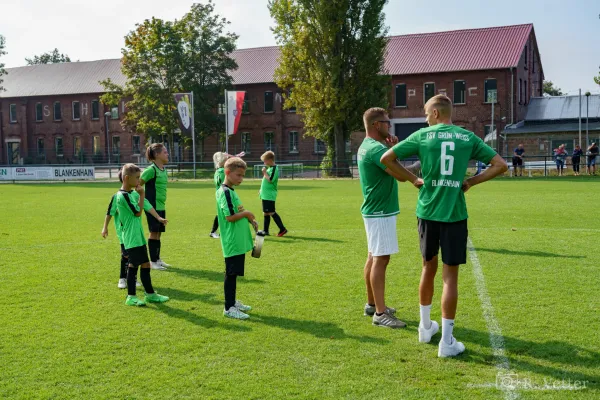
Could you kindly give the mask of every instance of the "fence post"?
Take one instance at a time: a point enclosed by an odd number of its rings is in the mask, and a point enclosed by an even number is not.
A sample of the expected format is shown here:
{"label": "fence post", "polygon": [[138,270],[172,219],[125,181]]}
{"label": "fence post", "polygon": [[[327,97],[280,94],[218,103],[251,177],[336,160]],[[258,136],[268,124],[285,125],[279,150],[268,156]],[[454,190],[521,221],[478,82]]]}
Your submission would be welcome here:
{"label": "fence post", "polygon": [[547,174],[547,158],[548,157],[544,156],[544,175],[546,178]]}
{"label": "fence post", "polygon": [[294,180],[294,175],[295,169],[294,164],[292,161],[292,180]]}
{"label": "fence post", "polygon": [[109,179],[112,179],[112,174],[111,176],[112,171],[111,166],[110,168],[110,164],[108,167],[109,171]]}

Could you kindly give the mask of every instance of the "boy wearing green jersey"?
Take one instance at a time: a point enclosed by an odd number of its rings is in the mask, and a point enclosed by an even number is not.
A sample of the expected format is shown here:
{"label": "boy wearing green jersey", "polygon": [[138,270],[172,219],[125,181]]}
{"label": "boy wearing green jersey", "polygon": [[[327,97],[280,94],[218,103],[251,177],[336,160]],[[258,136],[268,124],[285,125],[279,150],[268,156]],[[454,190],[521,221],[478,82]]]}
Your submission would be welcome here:
{"label": "boy wearing green jersey", "polygon": [[[153,163],[144,170],[141,176],[140,185],[144,186],[148,200],[162,218],[166,218],[166,211],[167,189],[168,178],[167,171],[165,167],[169,160],[169,154],[167,149],[162,143],[156,143],[149,145],[146,151],[146,159]],[[150,234],[148,242],[151,264],[152,269],[164,270],[170,266],[161,259],[161,235],[165,230],[165,225],[162,224],[148,212],[146,212],[146,217]]]}
{"label": "boy wearing green jersey", "polygon": [[264,234],[269,235],[270,220],[272,216],[279,229],[278,237],[284,236],[287,232],[287,231],[279,215],[275,209],[275,204],[278,192],[278,181],[280,173],[280,169],[275,163],[275,154],[271,151],[267,151],[261,156],[261,160],[265,163],[265,167],[262,168],[263,177],[259,193],[262,203],[264,218]]}
{"label": "boy wearing green jersey", "polygon": [[[145,306],[147,302],[163,303],[170,299],[166,296],[160,295],[154,291],[150,276],[150,263],[140,216],[143,212],[145,197],[144,187],[140,186],[140,168],[133,164],[127,164],[122,167],[123,184],[116,196],[117,210],[121,227],[123,243],[129,258],[127,277],[128,296],[125,304],[133,306]],[[141,265],[140,276],[145,292],[145,300],[137,299],[135,282],[138,269]]]}
{"label": "boy wearing green jersey", "polygon": [[[467,221],[468,217],[464,193],[472,186],[485,182],[504,172],[508,169],[506,162],[491,148],[473,133],[452,124],[452,102],[446,95],[435,95],[425,105],[426,120],[429,126],[417,131],[385,153],[381,159],[382,163],[408,181],[414,180],[397,167],[397,161],[416,155],[420,158],[424,183],[419,192],[417,207],[418,227],[423,266],[419,290],[420,306],[419,342],[429,342],[434,334],[438,332],[439,326],[437,322],[430,319],[430,313],[434,288],[434,280],[438,266],[438,253],[441,246],[443,266],[443,290],[441,302],[442,312],[442,339],[439,344],[438,357],[453,357],[463,352],[465,347],[452,336],[458,297],[458,266],[466,263],[466,251],[468,236]],[[470,159],[492,164],[484,172],[464,180]]]}
{"label": "boy wearing green jersey", "polygon": [[245,253],[253,249],[253,243],[249,223],[257,230],[257,225],[254,214],[244,209],[241,201],[234,188],[242,183],[247,167],[245,162],[241,158],[233,157],[227,160],[224,167],[225,171],[225,180],[216,193],[216,201],[219,224],[221,232],[220,238],[225,262],[225,271],[224,286],[225,304],[223,315],[230,318],[241,319],[249,318],[247,311],[251,310],[250,306],[244,305],[240,300],[236,300],[236,288],[237,276],[244,276],[245,260]]}
{"label": "boy wearing green jersey", "polygon": [[[213,156],[213,160],[215,167],[214,182],[217,191],[224,182],[225,178],[224,165],[227,159],[232,156],[228,154],[223,152],[216,152]],[[216,232],[219,226],[218,221],[218,216],[215,216],[211,232],[209,236],[218,240],[221,237]]]}

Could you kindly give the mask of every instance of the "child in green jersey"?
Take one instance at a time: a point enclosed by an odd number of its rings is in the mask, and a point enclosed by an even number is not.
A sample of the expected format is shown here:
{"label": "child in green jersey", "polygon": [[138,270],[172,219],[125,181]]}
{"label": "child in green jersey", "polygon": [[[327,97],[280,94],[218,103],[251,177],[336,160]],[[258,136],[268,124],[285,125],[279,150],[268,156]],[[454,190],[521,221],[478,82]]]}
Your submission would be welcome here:
{"label": "child in green jersey", "polygon": [[246,312],[252,309],[236,299],[236,288],[237,276],[244,276],[245,254],[253,249],[252,235],[248,223],[251,223],[257,230],[257,225],[254,214],[249,211],[245,210],[234,188],[242,183],[247,167],[245,162],[241,158],[233,157],[227,160],[224,166],[225,172],[225,180],[216,193],[216,200],[219,224],[221,232],[220,236],[225,263],[225,272],[224,287],[225,301],[224,316],[237,319],[246,319],[250,316]]}
{"label": "child in green jersey", "polygon": [[[156,143],[149,145],[146,151],[146,159],[153,163],[144,170],[141,176],[140,185],[145,187],[147,197],[151,204],[162,218],[166,218],[167,181],[168,182],[167,171],[165,167],[169,160],[169,154],[167,149],[162,143]],[[150,213],[146,212],[146,217],[150,234],[148,241],[152,269],[165,270],[170,265],[161,260],[161,235],[165,230],[165,226],[156,219]]]}
{"label": "child in green jersey", "polygon": [[261,156],[261,160],[265,163],[265,167],[262,168],[263,177],[259,194],[262,201],[263,212],[264,216],[264,235],[269,235],[269,229],[271,217],[272,216],[279,229],[278,237],[284,236],[288,232],[275,209],[275,203],[278,192],[278,181],[280,173],[280,169],[275,163],[275,154],[271,151],[267,151]]}
{"label": "child in green jersey", "polygon": [[[140,168],[133,164],[127,164],[122,167],[123,183],[121,190],[116,194],[117,210],[122,230],[123,243],[129,257],[129,262],[127,276],[128,295],[126,301],[126,305],[137,306],[144,306],[148,302],[162,303],[170,299],[166,296],[160,295],[154,291],[151,281],[150,272],[150,263],[140,216],[143,212],[145,197],[144,187],[140,186]],[[137,299],[135,281],[138,267],[141,267],[140,276],[145,292],[145,300]]]}
{"label": "child in green jersey", "polygon": [[[220,188],[223,183],[225,179],[224,165],[227,160],[232,155],[222,152],[216,152],[213,156],[214,166],[215,164],[215,170],[214,179],[216,190]],[[209,236],[216,239],[220,237],[216,232],[219,226],[218,223],[218,216],[216,215],[214,219],[212,228],[211,232]]]}

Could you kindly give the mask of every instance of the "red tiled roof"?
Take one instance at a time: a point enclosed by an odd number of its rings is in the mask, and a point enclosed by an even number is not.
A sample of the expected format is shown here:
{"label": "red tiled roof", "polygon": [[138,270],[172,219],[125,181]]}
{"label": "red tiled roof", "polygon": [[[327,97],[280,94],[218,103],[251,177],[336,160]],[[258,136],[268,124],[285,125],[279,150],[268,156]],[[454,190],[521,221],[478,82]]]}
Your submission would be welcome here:
{"label": "red tiled roof", "polygon": [[280,52],[278,45],[277,46],[265,47],[235,50],[232,55],[238,65],[238,69],[230,72],[233,79],[233,83],[237,85],[242,84],[265,83],[274,82],[274,72],[278,63]]}

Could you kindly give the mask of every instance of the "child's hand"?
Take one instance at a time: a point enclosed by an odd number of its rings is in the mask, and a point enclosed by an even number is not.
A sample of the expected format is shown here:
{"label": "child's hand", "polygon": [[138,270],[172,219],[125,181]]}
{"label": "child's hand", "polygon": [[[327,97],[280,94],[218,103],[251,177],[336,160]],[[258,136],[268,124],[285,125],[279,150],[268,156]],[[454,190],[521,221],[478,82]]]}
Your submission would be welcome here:
{"label": "child's hand", "polygon": [[103,238],[106,238],[108,235],[108,230],[105,228],[103,228],[101,234]]}
{"label": "child's hand", "polygon": [[168,222],[168,220],[163,218],[161,218],[159,217],[158,221],[162,224],[166,226]]}
{"label": "child's hand", "polygon": [[250,221],[255,231],[258,231],[258,224],[256,220],[254,219]]}
{"label": "child's hand", "polygon": [[138,185],[137,187],[136,185],[135,191],[139,194],[141,195],[145,193],[144,187],[140,185]]}
{"label": "child's hand", "polygon": [[266,171],[266,167],[263,167],[262,170],[263,175],[264,175]]}
{"label": "child's hand", "polygon": [[246,217],[251,223],[253,223],[251,222],[255,220],[255,218],[254,214],[249,211],[244,211],[246,215]]}

